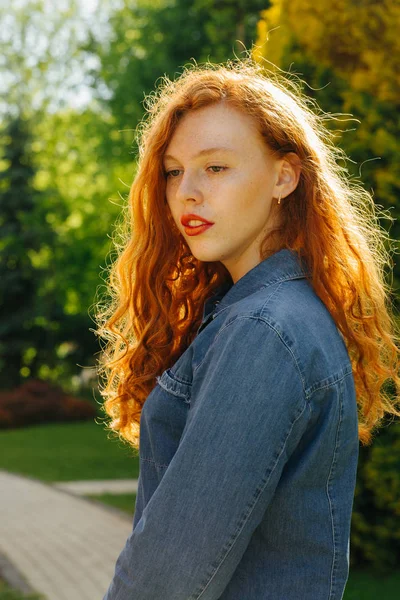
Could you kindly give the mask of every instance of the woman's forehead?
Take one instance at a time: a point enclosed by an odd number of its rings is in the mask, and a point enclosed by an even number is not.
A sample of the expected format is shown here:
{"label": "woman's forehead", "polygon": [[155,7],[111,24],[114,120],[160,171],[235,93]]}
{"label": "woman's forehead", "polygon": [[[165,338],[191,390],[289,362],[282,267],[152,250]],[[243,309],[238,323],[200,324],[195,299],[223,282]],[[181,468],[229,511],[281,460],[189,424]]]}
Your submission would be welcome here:
{"label": "woman's forehead", "polygon": [[249,143],[254,144],[254,138],[258,138],[262,142],[255,120],[249,115],[233,107],[217,104],[190,111],[185,114],[178,123],[174,132],[165,150],[164,158],[178,158],[177,153],[182,149],[193,157],[204,155],[213,151],[236,153],[240,149]]}

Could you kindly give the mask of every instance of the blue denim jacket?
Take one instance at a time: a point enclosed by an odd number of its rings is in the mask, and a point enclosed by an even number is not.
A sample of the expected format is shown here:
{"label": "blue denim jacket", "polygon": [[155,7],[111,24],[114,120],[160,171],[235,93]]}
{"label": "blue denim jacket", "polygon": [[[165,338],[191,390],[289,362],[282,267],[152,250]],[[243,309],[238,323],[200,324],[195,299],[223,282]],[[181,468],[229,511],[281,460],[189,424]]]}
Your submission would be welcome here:
{"label": "blue denim jacket", "polygon": [[132,532],[117,561],[114,577],[103,600],[341,600],[349,571],[350,527],[359,450],[357,405],[351,365],[345,343],[326,307],[314,292],[294,252],[284,249],[262,261],[234,284],[224,284],[204,305],[203,321],[193,342],[174,364],[162,373],[142,408],[140,436],[140,473]]}

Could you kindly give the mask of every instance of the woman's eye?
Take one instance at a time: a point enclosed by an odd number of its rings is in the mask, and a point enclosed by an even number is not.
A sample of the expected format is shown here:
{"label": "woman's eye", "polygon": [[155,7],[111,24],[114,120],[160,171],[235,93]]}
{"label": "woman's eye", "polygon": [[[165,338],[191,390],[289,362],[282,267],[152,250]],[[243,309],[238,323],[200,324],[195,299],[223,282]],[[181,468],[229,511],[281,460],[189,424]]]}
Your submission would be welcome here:
{"label": "woman's eye", "polygon": [[[224,166],[213,165],[207,168],[212,169],[213,169],[213,174],[214,173],[219,173],[228,168]],[[165,176],[166,178],[170,177],[175,178],[180,171],[179,169],[175,169],[165,172]],[[216,169],[218,170],[214,170],[214,169]]]}
{"label": "woman's eye", "polygon": [[[169,171],[165,172],[165,175],[167,179],[171,174],[178,172],[179,174],[179,170],[177,169],[176,169]],[[172,177],[174,177],[173,174]]]}
{"label": "woman's eye", "polygon": [[[213,165],[215,166],[211,166],[208,168],[215,169],[219,169],[224,170],[228,167]],[[220,171],[213,171],[217,173],[220,172],[222,171]]]}

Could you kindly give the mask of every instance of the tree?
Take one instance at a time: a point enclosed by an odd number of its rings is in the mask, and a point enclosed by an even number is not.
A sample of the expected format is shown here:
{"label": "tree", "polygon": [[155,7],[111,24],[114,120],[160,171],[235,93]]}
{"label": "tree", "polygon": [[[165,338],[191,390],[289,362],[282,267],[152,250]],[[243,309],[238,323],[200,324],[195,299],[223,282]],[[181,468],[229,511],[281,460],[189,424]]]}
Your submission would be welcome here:
{"label": "tree", "polygon": [[[189,5],[185,0],[138,0],[134,2],[127,0],[110,17],[111,36],[106,40],[101,40],[92,35],[90,41],[83,49],[101,58],[101,67],[95,82],[99,98],[103,97],[104,105],[110,110],[114,120],[114,129],[129,130],[132,139],[132,132],[144,113],[143,102],[144,96],[152,91],[158,79],[165,74],[172,78],[181,67],[192,59],[198,62],[206,61],[219,62],[233,57],[255,41],[256,27],[260,9],[265,7],[265,0],[215,0],[196,0]],[[104,97],[103,89],[104,83],[109,91],[109,97]]]}
{"label": "tree", "polygon": [[[393,239],[400,240],[400,128],[398,116],[400,107],[400,82],[397,63],[400,52],[400,39],[398,32],[400,21],[400,5],[392,0],[383,0],[379,3],[368,0],[341,0],[333,4],[328,0],[315,3],[310,0],[273,0],[272,5],[262,12],[258,25],[257,47],[254,51],[255,58],[269,60],[279,68],[300,74],[307,84],[306,93],[315,98],[325,111],[353,115],[360,123],[349,126],[343,119],[332,121],[330,127],[337,132],[337,143],[342,146],[352,161],[347,166],[351,175],[357,178],[361,176],[364,185],[373,193],[376,203],[389,211],[395,222],[383,219],[382,226],[388,228]],[[394,289],[400,291],[400,263],[394,269]]]}
{"label": "tree", "polygon": [[0,126],[2,117],[10,114],[16,117],[21,110],[24,115],[31,117],[48,111],[53,112],[70,104],[74,104],[86,98],[90,79],[98,64],[97,57],[86,55],[82,48],[88,38],[88,32],[94,30],[98,36],[103,35],[107,29],[104,23],[108,8],[108,0],[95,0],[89,4],[74,0],[54,4],[43,0],[20,0],[14,3],[0,2],[0,79],[2,83],[0,93]]}
{"label": "tree", "polygon": [[[72,161],[61,162],[60,146],[64,148],[70,132],[64,126],[65,118],[58,119],[53,113],[69,102],[74,102],[85,88],[88,73],[96,63],[95,58],[86,56],[79,46],[85,42],[88,25],[84,18],[85,6],[74,0],[55,9],[44,0],[22,0],[11,7],[0,7],[0,76],[3,85],[0,94],[0,154],[3,158],[0,165],[0,209],[1,229],[0,252],[0,274],[2,278],[0,329],[0,386],[13,387],[23,379],[32,376],[56,380],[65,384],[77,368],[76,362],[85,365],[98,348],[90,329],[91,322],[87,312],[98,282],[93,275],[89,280],[83,266],[88,257],[98,265],[95,244],[103,233],[102,249],[107,232],[98,227],[101,219],[97,219],[97,235],[91,237],[81,230],[79,236],[73,237],[80,224],[78,211],[72,209],[64,192],[66,181],[62,176]],[[75,111],[68,124],[76,129],[81,124],[81,139],[85,140],[87,119]],[[90,187],[81,190],[85,207],[99,198],[88,197]],[[106,121],[95,114],[90,123],[99,123],[106,132]],[[73,164],[78,181],[81,165],[76,160]],[[96,165],[96,155],[91,155],[91,166]],[[87,168],[87,181],[94,174]],[[87,288],[96,280],[90,295]],[[99,25],[99,10],[94,29]],[[85,240],[78,249],[79,238]],[[46,160],[53,166],[47,170]]]}
{"label": "tree", "polygon": [[4,168],[0,173],[0,279],[2,283],[0,290],[0,303],[2,310],[0,321],[0,387],[12,387],[21,383],[25,376],[37,374],[37,358],[38,348],[47,345],[48,341],[47,331],[37,319],[38,291],[41,279],[45,277],[46,269],[40,265],[40,255],[44,256],[53,243],[53,234],[45,225],[40,207],[40,195],[34,188],[32,183],[35,173],[31,149],[31,136],[28,123],[20,115],[11,119],[5,130],[5,146],[2,161]]}

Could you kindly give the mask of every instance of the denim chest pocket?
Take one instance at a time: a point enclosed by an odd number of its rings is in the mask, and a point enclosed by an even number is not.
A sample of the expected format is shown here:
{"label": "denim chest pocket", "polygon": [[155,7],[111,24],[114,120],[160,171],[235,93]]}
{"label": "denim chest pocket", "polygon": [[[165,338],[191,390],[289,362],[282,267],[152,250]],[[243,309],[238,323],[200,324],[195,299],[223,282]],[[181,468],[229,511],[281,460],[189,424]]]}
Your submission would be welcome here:
{"label": "denim chest pocket", "polygon": [[190,403],[192,383],[185,378],[180,375],[176,373],[169,367],[167,370],[163,372],[161,376],[157,377],[157,382],[164,390],[173,395],[184,400],[186,403]]}

